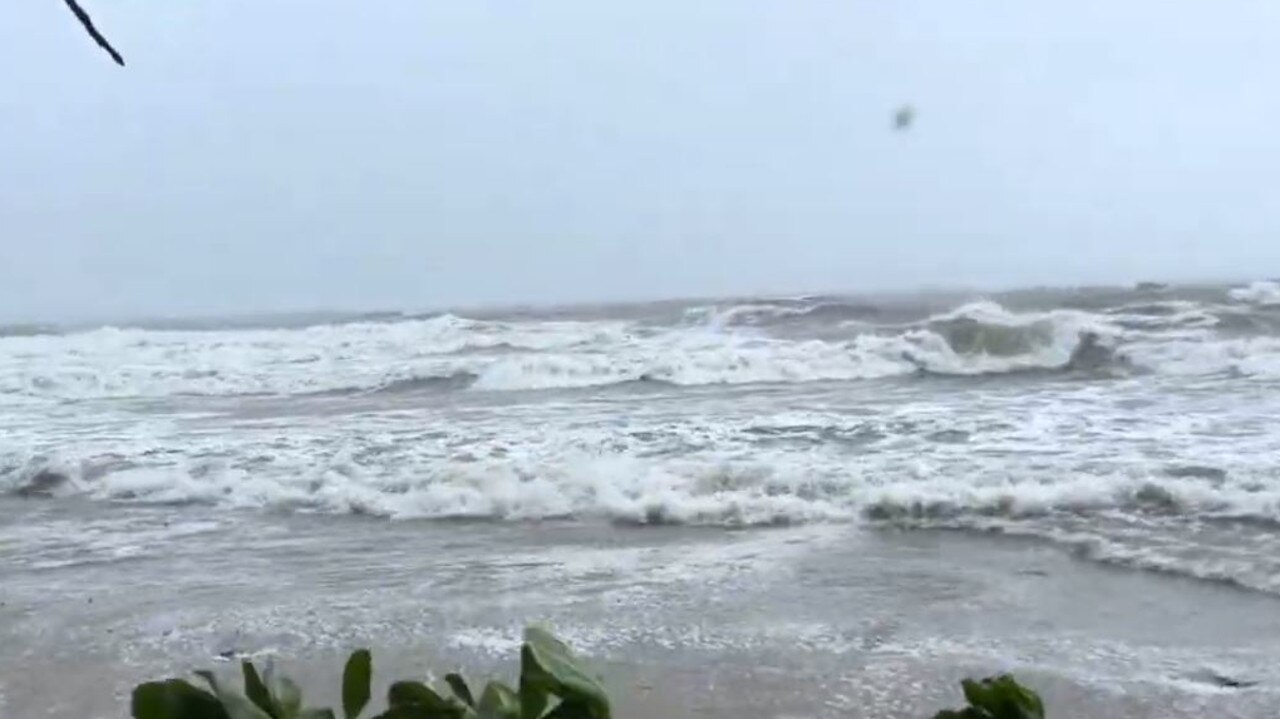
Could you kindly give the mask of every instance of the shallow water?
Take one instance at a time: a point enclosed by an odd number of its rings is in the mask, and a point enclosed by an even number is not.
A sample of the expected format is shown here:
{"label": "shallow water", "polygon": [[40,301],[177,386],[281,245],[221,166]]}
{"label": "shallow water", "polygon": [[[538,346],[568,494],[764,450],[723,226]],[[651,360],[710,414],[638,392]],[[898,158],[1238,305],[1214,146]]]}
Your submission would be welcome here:
{"label": "shallow water", "polygon": [[[643,714],[679,697],[705,704],[706,686],[754,680],[731,694],[768,715],[894,716],[938,706],[956,677],[1014,667],[1073,709],[1193,717],[1205,701],[1226,701],[1233,716],[1264,716],[1277,697],[1280,536],[1280,288],[1264,282],[1249,287],[1020,292],[990,297],[796,298],[325,320],[327,324],[268,322],[102,328],[0,337],[0,716],[32,716],[57,690],[47,677],[71,671],[96,690],[54,707],[50,716],[117,716],[127,682],[211,661],[222,651],[277,652],[300,659],[304,674],[352,643],[371,643],[406,668],[418,661],[467,661],[483,668],[512,646],[522,621],[551,621],[572,641],[615,666],[628,711]],[[1259,686],[1236,692],[1214,686],[1211,674],[1246,675]],[[921,681],[895,696],[872,678],[892,675]],[[630,676],[672,685],[662,693],[632,686]]]}
{"label": "shallow water", "polygon": [[[1280,702],[1280,603],[1268,596],[1216,584],[1098,566],[1041,543],[944,531],[870,530],[844,525],[741,529],[619,527],[590,522],[490,523],[246,514],[224,523],[209,521],[207,508],[112,507],[78,502],[32,504],[8,500],[0,510],[46,526],[131,527],[137,541],[113,560],[30,569],[6,564],[0,574],[6,597],[0,611],[0,687],[6,716],[120,717],[133,682],[202,667],[233,669],[224,656],[282,656],[306,685],[329,688],[346,649],[372,645],[380,678],[444,673],[460,666],[484,674],[512,674],[521,625],[543,621],[603,666],[623,716],[923,716],[956,700],[955,681],[964,676],[1014,670],[1042,691],[1061,714],[1076,716],[1125,709],[1125,716],[1195,717],[1210,707],[1226,716],[1264,716]],[[1214,675],[1259,683],[1242,691],[1219,687]]]}

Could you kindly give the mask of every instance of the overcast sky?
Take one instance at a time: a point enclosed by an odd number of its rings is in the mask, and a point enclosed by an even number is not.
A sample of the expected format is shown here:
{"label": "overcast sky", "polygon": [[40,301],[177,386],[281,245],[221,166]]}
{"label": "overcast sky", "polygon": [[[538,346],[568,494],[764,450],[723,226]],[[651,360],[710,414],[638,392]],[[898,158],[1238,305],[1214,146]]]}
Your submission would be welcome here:
{"label": "overcast sky", "polygon": [[[115,67],[56,0],[13,0],[0,5],[0,318],[34,319],[312,309],[416,308],[461,303],[537,302],[765,292],[898,289],[932,285],[1006,286],[1280,275],[1280,3],[1260,0],[673,0],[556,2],[535,0],[81,0],[130,63]],[[907,101],[919,111],[909,134],[890,130],[891,113]]]}

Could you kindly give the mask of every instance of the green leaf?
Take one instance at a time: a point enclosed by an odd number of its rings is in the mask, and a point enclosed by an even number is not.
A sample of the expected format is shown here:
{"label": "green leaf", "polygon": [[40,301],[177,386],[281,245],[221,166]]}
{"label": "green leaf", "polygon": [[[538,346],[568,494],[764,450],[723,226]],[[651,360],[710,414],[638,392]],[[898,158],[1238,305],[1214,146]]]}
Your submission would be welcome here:
{"label": "green leaf", "polygon": [[256,706],[247,698],[234,692],[223,690],[218,692],[218,699],[221,703],[229,719],[271,719],[271,716]]}
{"label": "green leaf", "polygon": [[298,716],[298,719],[336,719],[333,710],[329,709],[308,708],[301,711]]}
{"label": "green leaf", "polygon": [[1008,715],[1020,719],[1044,719],[1044,710],[1042,700],[1034,691],[1022,686],[1011,676],[1006,675],[995,680],[994,685],[1002,705],[1007,708]]}
{"label": "green leaf", "polygon": [[274,719],[280,719],[268,689],[252,662],[248,661],[242,661],[242,669],[244,688],[247,698],[263,711]]}
{"label": "green leaf", "polygon": [[987,682],[969,679],[966,679],[961,682],[962,690],[967,702],[971,707],[987,709],[993,704],[994,700]]}
{"label": "green leaf", "polygon": [[962,683],[965,696],[973,710],[979,710],[979,716],[988,716],[994,719],[1044,719],[1044,711],[1042,701],[1036,693],[1020,685],[1012,676],[1003,675],[978,681],[966,680]]}
{"label": "green leaf", "polygon": [[392,684],[388,691],[388,705],[392,707],[411,705],[435,706],[447,703],[445,699],[425,684],[417,681],[400,681]]}
{"label": "green leaf", "polygon": [[229,719],[273,719],[270,715],[264,712],[247,699],[231,690],[222,688],[212,672],[205,670],[192,672],[207,682]]}
{"label": "green leaf", "polygon": [[212,694],[200,689],[181,679],[171,679],[166,681],[145,683],[137,686],[133,691],[131,699],[131,716],[135,719],[229,719],[227,713],[219,702]]}
{"label": "green leaf", "polygon": [[446,674],[444,680],[449,686],[456,697],[469,707],[475,707],[475,701],[471,692],[464,678],[460,675],[456,673]]}
{"label": "green leaf", "polygon": [[343,709],[346,719],[356,719],[370,701],[372,672],[371,653],[366,649],[356,650],[351,654],[344,669],[342,685],[342,695]]}
{"label": "green leaf", "polygon": [[219,693],[219,686],[215,676],[211,671],[205,670],[198,670],[193,672],[193,674],[203,679],[208,685],[215,695]]}
{"label": "green leaf", "polygon": [[212,672],[205,670],[193,672],[205,681],[213,691],[216,701],[220,703],[226,717],[230,719],[272,719],[270,715],[264,712],[243,696],[221,686]]}
{"label": "green leaf", "polygon": [[388,692],[388,705],[393,709],[412,709],[418,712],[410,715],[424,719],[459,719],[466,715],[466,708],[456,702],[442,696],[421,682],[413,681],[400,681],[391,685]]}
{"label": "green leaf", "polygon": [[539,719],[546,707],[525,704],[526,697],[536,702],[538,692],[553,694],[589,719],[610,719],[611,713],[608,697],[599,681],[591,675],[565,644],[540,627],[529,627],[525,633],[525,641],[522,651],[521,682],[522,719]]}
{"label": "green leaf", "polygon": [[541,719],[547,707],[551,700],[541,670],[537,668],[536,661],[531,650],[525,645],[521,651],[521,671],[518,697],[521,710],[521,719]]}
{"label": "green leaf", "polygon": [[268,686],[276,712],[277,719],[295,719],[300,711],[302,700],[301,693],[297,685],[290,678],[283,676],[277,677],[273,675],[267,681]]}
{"label": "green leaf", "polygon": [[479,719],[521,719],[521,704],[519,695],[507,685],[495,681],[489,683],[482,692],[476,711]]}
{"label": "green leaf", "polygon": [[372,719],[435,719],[441,715],[420,705],[414,704],[391,708]]}
{"label": "green leaf", "polygon": [[553,709],[544,715],[543,719],[592,719],[595,715],[592,707],[580,701],[575,700],[562,702]]}

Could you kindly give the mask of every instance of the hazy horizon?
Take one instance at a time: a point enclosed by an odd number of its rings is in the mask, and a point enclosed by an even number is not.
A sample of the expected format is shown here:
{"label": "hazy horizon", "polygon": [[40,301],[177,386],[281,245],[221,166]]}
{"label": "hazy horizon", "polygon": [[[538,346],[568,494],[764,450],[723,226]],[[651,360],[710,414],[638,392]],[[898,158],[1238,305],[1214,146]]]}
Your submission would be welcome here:
{"label": "hazy horizon", "polygon": [[217,312],[158,312],[127,314],[90,314],[66,317],[0,317],[0,328],[54,328],[72,330],[117,326],[162,329],[278,327],[307,326],[314,323],[345,322],[364,316],[376,319],[382,316],[428,317],[443,313],[480,317],[501,316],[509,312],[597,311],[614,308],[672,305],[690,305],[814,298],[826,298],[869,303],[912,303],[916,301],[966,302],[1043,292],[1053,293],[1098,292],[1133,290],[1137,284],[1148,282],[1164,285],[1171,292],[1216,288],[1227,289],[1244,288],[1256,282],[1278,282],[1275,278],[1250,278],[1186,280],[1171,281],[1166,278],[1149,278],[1126,283],[1103,283],[1067,285],[951,286],[928,286],[875,290],[827,289],[707,295],[651,296],[537,302],[501,301],[454,304],[356,307],[322,306]]}
{"label": "hazy horizon", "polygon": [[[15,70],[0,94],[0,322],[34,322],[560,304],[765,294],[870,293],[949,287],[973,289],[1259,279],[1280,274],[1280,142],[1269,122],[1280,110],[1266,70],[1280,60],[1271,30],[1280,26],[1280,7],[1236,0],[1222,4],[980,1],[963,5],[799,2],[780,6],[722,1],[605,6],[577,3],[432,5],[390,0],[353,7],[325,0],[305,6],[230,0],[216,4],[157,6],[137,0],[86,0],[87,8],[130,63],[116,68],[57,2],[0,10],[0,63]],[[918,110],[909,132],[891,130],[892,114],[905,102]]]}

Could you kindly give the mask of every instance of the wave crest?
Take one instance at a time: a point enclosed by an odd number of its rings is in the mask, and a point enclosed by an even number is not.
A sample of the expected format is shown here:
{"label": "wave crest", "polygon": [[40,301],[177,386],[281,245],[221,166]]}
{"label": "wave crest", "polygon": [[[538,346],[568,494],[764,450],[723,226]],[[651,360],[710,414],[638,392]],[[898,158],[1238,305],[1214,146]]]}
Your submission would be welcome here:
{"label": "wave crest", "polygon": [[[1016,312],[988,300],[907,322],[885,323],[896,311],[827,298],[800,298],[719,308],[699,322],[664,325],[637,320],[477,320],[453,316],[269,330],[167,331],[107,328],[76,334],[10,337],[0,340],[0,394],[24,398],[75,399],[192,396],[355,394],[372,392],[544,390],[661,382],[676,386],[869,380],[916,375],[974,376],[1036,371],[1083,370],[1113,374],[1134,369],[1156,373],[1280,377],[1280,322],[1271,311],[1248,305],[1211,307],[1175,298],[1124,302],[1098,312],[1064,309]],[[1247,298],[1261,303],[1275,283],[1248,288]]]}

